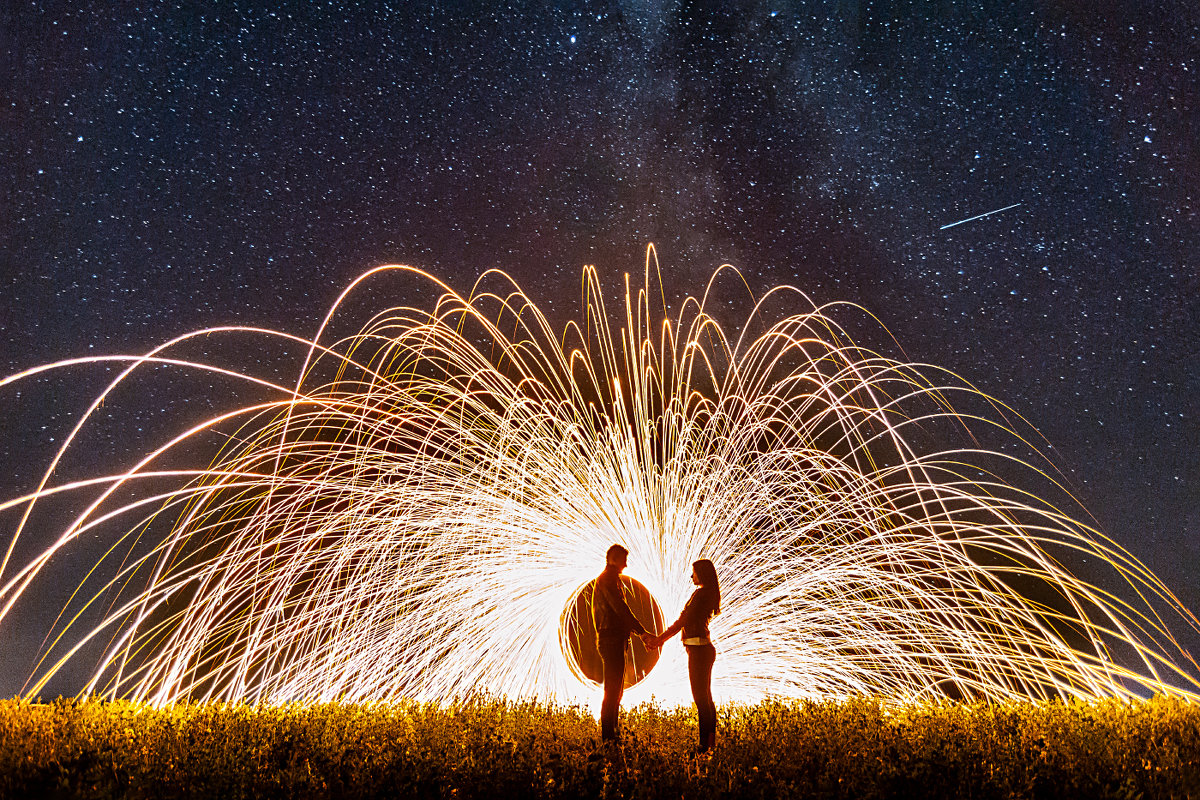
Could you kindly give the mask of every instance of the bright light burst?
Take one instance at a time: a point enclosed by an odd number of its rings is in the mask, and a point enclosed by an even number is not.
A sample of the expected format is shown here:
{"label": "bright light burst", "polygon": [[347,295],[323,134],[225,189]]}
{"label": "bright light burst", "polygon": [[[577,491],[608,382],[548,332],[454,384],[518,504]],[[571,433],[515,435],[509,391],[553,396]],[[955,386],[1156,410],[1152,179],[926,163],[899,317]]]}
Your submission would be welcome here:
{"label": "bright light burst", "polygon": [[[609,319],[594,270],[584,270],[584,317],[558,331],[506,274],[489,272],[466,297],[409,266],[387,266],[365,273],[345,291],[312,340],[248,328],[209,329],[180,337],[129,363],[83,417],[34,492],[0,506],[21,517],[0,567],[0,626],[45,567],[86,534],[112,536],[111,547],[55,625],[28,693],[35,694],[72,658],[103,642],[103,655],[85,691],[162,704],[182,699],[305,700],[445,699],[475,693],[587,703],[597,692],[571,674],[560,646],[560,619],[580,586],[597,574],[613,541],[631,550],[628,573],[645,584],[670,617],[683,605],[692,560],[710,557],[722,579],[724,611],[711,626],[719,651],[713,683],[719,700],[878,694],[905,700],[948,695],[991,698],[1132,696],[1152,691],[1195,696],[1196,665],[1173,640],[1162,613],[1195,627],[1197,621],[1145,567],[1112,541],[1003,475],[1053,487],[1050,475],[1000,452],[932,445],[985,426],[1022,442],[1003,407],[943,370],[907,363],[858,347],[831,316],[856,307],[816,306],[795,288],[778,288],[762,298],[733,336],[711,315],[710,289],[668,317],[652,247],[642,289],[625,288],[622,319]],[[120,474],[54,486],[53,469],[117,387],[163,364],[235,377],[273,392],[269,399],[220,414],[179,433]],[[301,343],[305,354],[295,385],[284,386],[175,353],[217,333]],[[347,301],[403,273],[428,282],[443,294],[431,308],[394,308],[377,315],[355,336],[334,340],[332,323]],[[20,568],[9,563],[35,506],[88,491],[99,492],[50,548]],[[630,697],[689,701],[684,654],[676,642]],[[217,431],[228,440],[208,469],[177,469],[179,455]],[[1100,563],[1109,575],[1103,587],[1075,577],[1060,562],[1074,553]],[[77,359],[13,375],[0,388],[62,366],[116,359]],[[955,413],[950,400],[984,409]]]}

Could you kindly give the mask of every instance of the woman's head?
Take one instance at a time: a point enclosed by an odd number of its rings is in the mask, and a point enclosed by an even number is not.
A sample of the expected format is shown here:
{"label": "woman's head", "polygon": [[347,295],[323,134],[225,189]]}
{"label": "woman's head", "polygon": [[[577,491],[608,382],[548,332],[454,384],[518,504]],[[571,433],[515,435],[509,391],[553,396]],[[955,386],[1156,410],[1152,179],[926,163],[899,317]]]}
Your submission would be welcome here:
{"label": "woman's head", "polygon": [[693,562],[693,575],[696,583],[700,586],[706,588],[711,588],[717,594],[717,600],[715,610],[719,612],[720,598],[720,589],[717,574],[714,566],[711,560],[707,559],[701,559]]}

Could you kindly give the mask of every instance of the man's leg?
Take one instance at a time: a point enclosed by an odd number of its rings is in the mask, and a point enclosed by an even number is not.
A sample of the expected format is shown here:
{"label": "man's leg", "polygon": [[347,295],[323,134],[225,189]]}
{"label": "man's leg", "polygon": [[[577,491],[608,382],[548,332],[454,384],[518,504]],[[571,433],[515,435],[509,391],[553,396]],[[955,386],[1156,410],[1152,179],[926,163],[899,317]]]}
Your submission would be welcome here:
{"label": "man's leg", "polygon": [[601,731],[603,740],[614,741],[618,739],[618,721],[620,704],[623,693],[623,685],[625,666],[625,642],[620,640],[604,640],[599,643],[599,649],[603,665],[603,677],[604,693],[601,709]]}

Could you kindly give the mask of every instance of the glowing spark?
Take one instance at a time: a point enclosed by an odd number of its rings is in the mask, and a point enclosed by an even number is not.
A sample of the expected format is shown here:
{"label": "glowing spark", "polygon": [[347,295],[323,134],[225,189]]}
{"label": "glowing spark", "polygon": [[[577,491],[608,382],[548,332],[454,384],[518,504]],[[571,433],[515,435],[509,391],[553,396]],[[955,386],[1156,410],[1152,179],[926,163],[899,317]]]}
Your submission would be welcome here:
{"label": "glowing spark", "polygon": [[938,230],[944,230],[962,224],[995,214],[1021,205],[1023,203],[1017,203],[977,215],[942,226]]}
{"label": "glowing spark", "polygon": [[[700,300],[688,299],[674,317],[655,305],[657,264],[649,249],[643,289],[625,293],[620,326],[611,325],[593,269],[584,270],[584,320],[558,332],[506,274],[489,272],[466,297],[409,266],[368,271],[342,294],[311,341],[263,330],[228,328],[186,334],[129,363],[78,423],[31,494],[0,505],[20,516],[0,568],[0,626],[43,570],[83,536],[106,535],[112,544],[49,633],[46,653],[26,689],[36,695],[67,661],[104,645],[86,691],[158,703],[221,698],[252,701],[444,699],[483,691],[510,697],[589,703],[595,695],[563,656],[572,634],[559,628],[580,589],[597,574],[613,541],[630,548],[629,573],[673,616],[688,596],[690,562],[710,557],[722,578],[724,611],[711,625],[719,651],[713,685],[722,700],[880,694],[903,700],[952,694],[997,698],[1131,696],[1149,691],[1196,696],[1195,664],[1175,643],[1163,615],[1198,625],[1165,586],[1119,546],[1049,502],[999,477],[1015,470],[1050,489],[1049,476],[1024,462],[976,447],[943,450],[929,444],[934,433],[985,425],[1018,436],[998,404],[944,371],[897,361],[857,346],[830,315],[840,307],[814,305],[796,289],[778,288],[759,300],[738,336],[729,336],[704,309],[721,269]],[[114,394],[148,369],[203,369],[271,395],[192,426],[117,475],[53,486],[53,472],[101,405],[120,409]],[[181,356],[203,339],[229,334],[304,345],[303,362],[290,388]],[[346,339],[331,334],[346,297],[390,276],[415,276],[443,292],[432,308],[392,308]],[[44,506],[97,492],[53,545],[23,567],[8,567],[22,533]],[[630,699],[688,700],[685,655],[670,644]],[[1075,577],[1060,562],[1074,553],[1098,560],[1111,572],[1103,588]],[[207,444],[222,448],[208,468],[180,469]],[[0,380],[0,389],[59,366],[51,365]]]}

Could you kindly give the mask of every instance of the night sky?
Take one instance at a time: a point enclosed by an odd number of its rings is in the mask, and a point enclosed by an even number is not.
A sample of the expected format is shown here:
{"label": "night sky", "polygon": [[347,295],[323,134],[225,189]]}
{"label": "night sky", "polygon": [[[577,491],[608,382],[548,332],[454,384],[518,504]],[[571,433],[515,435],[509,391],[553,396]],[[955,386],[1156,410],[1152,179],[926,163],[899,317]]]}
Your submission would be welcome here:
{"label": "night sky", "polygon": [[[381,263],[402,262],[428,269],[464,291],[489,267],[507,270],[562,320],[577,313],[581,266],[595,264],[615,300],[623,272],[641,273],[646,244],[654,242],[672,293],[699,292],[718,264],[734,263],[757,291],[790,282],[820,302],[856,301],[880,317],[912,360],[946,366],[1011,406],[1044,433],[1071,488],[1102,529],[1142,559],[1194,610],[1200,611],[1200,215],[1200,13],[1196,2],[1119,2],[707,3],[627,0],[576,4],[397,3],[362,11],[353,3],[97,4],[102,10],[78,12],[74,3],[6,3],[0,11],[0,371],[3,375],[65,357],[140,352],[187,330],[217,324],[261,325],[310,336],[339,292],[358,274]],[[82,367],[0,390],[4,499],[29,490],[107,373]],[[186,422],[237,402],[166,380],[140,384],[74,463],[74,474],[110,473]],[[30,602],[0,632],[8,652],[35,650],[59,606]],[[286,375],[268,353],[239,353],[248,371]],[[0,697],[19,690],[22,679],[9,655],[0,664]],[[380,289],[373,311],[412,300]]]}

